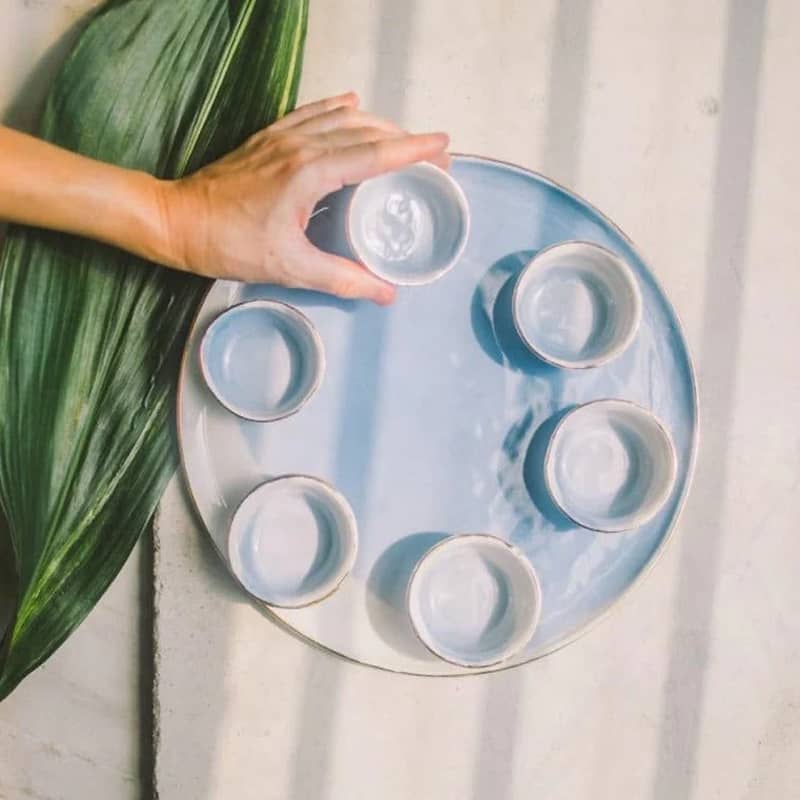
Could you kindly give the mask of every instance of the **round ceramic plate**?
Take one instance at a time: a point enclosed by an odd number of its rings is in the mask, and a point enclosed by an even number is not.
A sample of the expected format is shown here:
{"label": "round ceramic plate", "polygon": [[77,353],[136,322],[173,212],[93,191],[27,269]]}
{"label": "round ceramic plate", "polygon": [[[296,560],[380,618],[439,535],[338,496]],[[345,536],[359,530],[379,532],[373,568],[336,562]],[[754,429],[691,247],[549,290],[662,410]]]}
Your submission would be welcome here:
{"label": "round ceramic plate", "polygon": [[[325,601],[302,609],[265,609],[310,642],[358,662],[390,670],[427,675],[475,674],[436,658],[416,639],[405,611],[408,578],[426,550],[449,534],[480,530],[511,540],[534,564],[542,589],[541,619],[530,644],[513,658],[489,669],[501,669],[545,655],[577,638],[619,601],[643,575],[664,546],[688,491],[697,445],[697,407],[695,383],[686,344],[672,308],[644,262],[620,230],[589,204],[541,176],[517,167],[475,157],[457,157],[451,169],[471,204],[471,231],[464,254],[456,267],[435,284],[402,290],[395,305],[388,309],[301,291],[217,281],[209,291],[191,331],[181,372],[178,412],[180,446],[191,497],[219,553],[226,553],[228,521],[242,498],[263,480],[285,474],[311,474],[329,482],[349,499],[359,524],[359,551],[349,579]],[[653,411],[670,431],[679,461],[676,485],[664,508],[645,526],[629,533],[603,534],[579,528],[559,513],[544,488],[543,463],[548,440],[561,415],[578,404],[610,396],[629,400]],[[510,313],[515,276],[539,249],[566,239],[593,241],[621,255],[634,270],[643,298],[641,327],[631,346],[615,361],[593,370],[562,370],[537,360],[518,339]],[[272,423],[248,422],[224,410],[206,387],[199,367],[198,348],[203,333],[215,316],[230,305],[255,298],[274,298],[293,304],[306,314],[322,335],[328,368],[320,389],[297,415]],[[308,231],[315,241],[333,252],[347,253],[344,219],[348,192],[325,200]]]}

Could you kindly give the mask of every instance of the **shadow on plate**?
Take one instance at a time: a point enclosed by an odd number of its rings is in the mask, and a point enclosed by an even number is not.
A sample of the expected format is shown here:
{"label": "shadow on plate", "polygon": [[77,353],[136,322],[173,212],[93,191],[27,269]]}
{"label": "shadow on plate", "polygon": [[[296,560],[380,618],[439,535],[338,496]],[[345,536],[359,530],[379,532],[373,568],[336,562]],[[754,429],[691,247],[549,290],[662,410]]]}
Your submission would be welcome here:
{"label": "shadow on plate", "polygon": [[337,309],[345,313],[349,313],[359,308],[368,310],[369,305],[357,300],[341,299],[329,294],[305,289],[290,289],[270,284],[246,284],[241,287],[236,302],[242,302],[267,298],[281,301],[298,308],[302,311],[311,308],[330,308]]}
{"label": "shadow on plate", "polygon": [[483,350],[497,363],[526,374],[548,375],[557,370],[531,353],[520,338],[514,325],[512,309],[514,288],[520,273],[538,251],[526,250],[509,254],[492,265],[480,281],[473,295],[471,306],[471,321],[476,338]]}
{"label": "shadow on plate", "polygon": [[572,405],[559,411],[543,421],[533,433],[523,464],[523,480],[532,501],[543,517],[552,524],[557,531],[564,531],[575,527],[574,523],[560,511],[553,501],[546,487],[544,476],[545,457],[550,440],[558,424],[564,416],[576,407]]}
{"label": "shadow on plate", "polygon": [[498,460],[497,471],[497,481],[505,500],[514,510],[517,521],[513,528],[507,531],[512,541],[518,544],[537,532],[559,532],[574,528],[574,523],[565,516],[552,501],[544,481],[544,468],[545,456],[549,442],[558,422],[573,407],[569,406],[550,416],[538,417],[531,408],[509,429],[501,445],[501,456]]}
{"label": "shadow on plate", "polygon": [[450,535],[443,532],[417,532],[394,543],[378,558],[369,575],[367,582],[367,609],[370,620],[375,630],[384,641],[396,650],[409,656],[430,660],[435,659],[418,640],[409,621],[406,609],[406,593],[411,576],[418,562],[429,549]]}
{"label": "shadow on plate", "polygon": [[347,213],[350,200],[356,187],[350,186],[326,196],[317,203],[307,226],[306,233],[311,243],[323,250],[352,260],[356,260],[347,238]]}

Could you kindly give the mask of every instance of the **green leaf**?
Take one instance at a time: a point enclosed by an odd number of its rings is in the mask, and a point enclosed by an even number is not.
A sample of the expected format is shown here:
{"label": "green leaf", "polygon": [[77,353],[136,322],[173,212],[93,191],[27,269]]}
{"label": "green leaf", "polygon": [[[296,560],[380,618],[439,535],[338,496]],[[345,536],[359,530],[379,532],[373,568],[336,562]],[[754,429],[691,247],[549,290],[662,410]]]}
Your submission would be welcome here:
{"label": "green leaf", "polygon": [[[178,362],[188,327],[208,282],[152,265],[110,247],[60,234],[14,227],[9,232],[0,264],[0,505],[8,524],[17,573],[15,613],[4,639],[0,678],[0,699],[57,648],[86,616],[117,574],[149,520],[177,463],[172,421]],[[54,143],[94,157],[169,178],[183,175],[240,144],[249,135],[289,110],[295,102],[306,26],[307,0],[110,0],[90,23],[62,70],[48,99],[40,134]]]}

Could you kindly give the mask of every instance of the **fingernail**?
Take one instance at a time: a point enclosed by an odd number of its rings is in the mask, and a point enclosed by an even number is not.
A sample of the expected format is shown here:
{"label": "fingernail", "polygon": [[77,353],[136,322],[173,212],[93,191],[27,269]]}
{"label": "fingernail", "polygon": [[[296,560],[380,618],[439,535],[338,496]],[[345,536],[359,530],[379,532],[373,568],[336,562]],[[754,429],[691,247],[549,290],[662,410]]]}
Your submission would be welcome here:
{"label": "fingernail", "polygon": [[378,291],[375,296],[375,301],[380,305],[389,305],[394,302],[396,295],[396,289],[392,286],[387,284]]}

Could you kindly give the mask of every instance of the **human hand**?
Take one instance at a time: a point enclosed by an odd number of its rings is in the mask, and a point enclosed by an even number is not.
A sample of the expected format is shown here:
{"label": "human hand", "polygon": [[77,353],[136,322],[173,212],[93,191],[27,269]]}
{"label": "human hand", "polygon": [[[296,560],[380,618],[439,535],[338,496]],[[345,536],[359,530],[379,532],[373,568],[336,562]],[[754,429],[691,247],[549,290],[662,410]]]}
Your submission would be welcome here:
{"label": "human hand", "polygon": [[447,168],[449,160],[445,150],[450,139],[443,133],[410,135],[392,123],[359,110],[357,96],[351,93],[303,106],[253,136],[237,150],[186,178],[161,183],[159,194],[166,263],[207,276],[253,282],[268,282],[294,288],[309,288],[348,298],[367,298],[383,305],[393,302],[395,287],[377,278],[356,262],[318,250],[306,237],[305,230],[317,201],[327,194],[348,185],[425,159]]}

